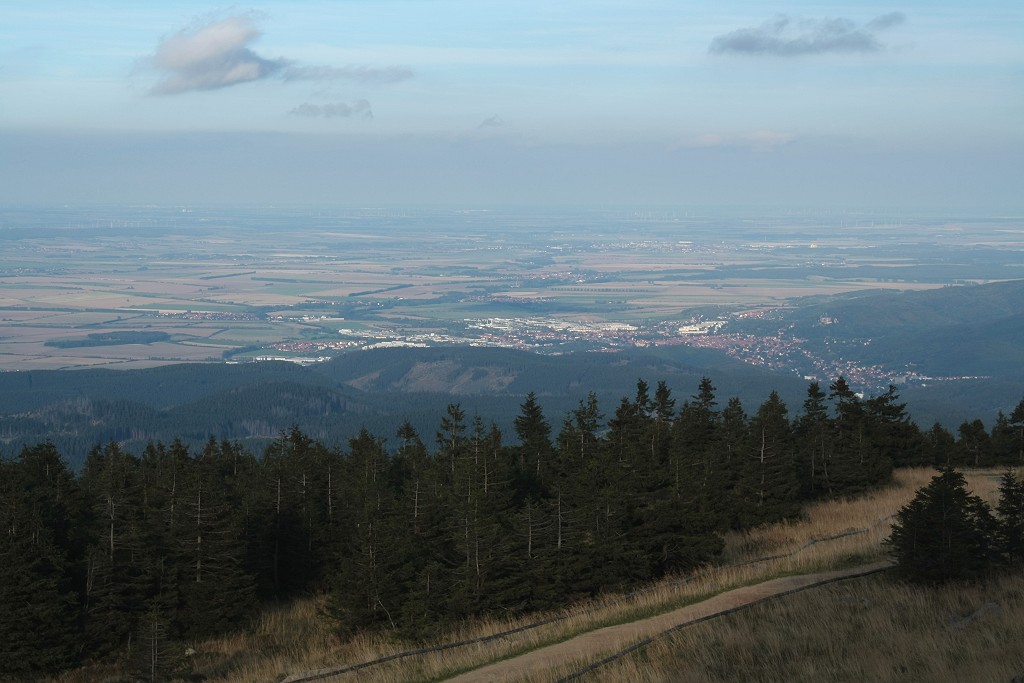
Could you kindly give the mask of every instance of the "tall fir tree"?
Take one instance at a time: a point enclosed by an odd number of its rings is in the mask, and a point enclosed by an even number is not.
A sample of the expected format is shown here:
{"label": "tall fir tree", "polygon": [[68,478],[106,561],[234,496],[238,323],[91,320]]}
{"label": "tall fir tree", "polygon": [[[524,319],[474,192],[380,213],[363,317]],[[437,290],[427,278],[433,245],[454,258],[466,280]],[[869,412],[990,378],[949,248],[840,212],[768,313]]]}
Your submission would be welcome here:
{"label": "tall fir tree", "polygon": [[734,498],[741,528],[793,518],[799,511],[799,483],[797,479],[795,450],[791,428],[787,416],[787,408],[774,390],[767,401],[763,402],[749,424],[749,434],[740,467],[742,474],[737,486],[737,494]]}
{"label": "tall fir tree", "polygon": [[1017,431],[1011,423],[1010,418],[1001,411],[999,411],[990,433],[990,446],[993,464],[1005,466],[1011,466],[1017,463]]}
{"label": "tall fir tree", "polygon": [[74,583],[74,527],[82,522],[76,511],[74,482],[51,443],[23,449],[16,463],[0,460],[0,670],[5,676],[20,679],[55,673],[74,663],[81,648],[77,625],[78,597]]}
{"label": "tall fir tree", "polygon": [[922,458],[925,464],[929,464],[939,469],[953,466],[955,457],[956,439],[944,426],[937,422],[929,430],[922,435]]}
{"label": "tall fir tree", "polygon": [[830,418],[825,393],[818,382],[813,381],[809,384],[802,413],[796,420],[794,431],[797,444],[798,476],[801,487],[801,497],[808,499],[833,494],[833,487],[829,472],[833,451],[834,427]]}
{"label": "tall fir tree", "polygon": [[697,393],[683,405],[673,428],[670,470],[672,482],[678,496],[682,497],[687,503],[694,502],[697,508],[705,510],[716,519],[719,526],[727,526],[728,486],[730,475],[723,466],[721,450],[718,443],[721,416],[716,408],[715,388],[709,377],[703,377],[699,384]]}
{"label": "tall fir tree", "polygon": [[82,478],[82,487],[90,508],[93,540],[86,553],[84,604],[85,641],[92,652],[104,655],[126,646],[144,611],[150,574],[147,570],[147,559],[143,552],[143,525],[142,486],[137,459],[114,442],[94,448],[86,460]]}
{"label": "tall fir tree", "polygon": [[[179,597],[178,619],[182,635],[190,638],[205,637],[224,632],[239,624],[255,611],[256,603],[256,582],[245,566],[245,545],[238,518],[234,515],[228,482],[219,475],[216,458],[206,450],[206,458],[200,457],[191,468],[181,500],[183,506],[181,522],[177,528],[180,556],[178,593]],[[159,616],[159,603],[151,607],[151,612],[144,628],[151,632],[155,612]]]}
{"label": "tall fir tree", "polygon": [[1024,481],[1020,480],[1012,470],[1007,470],[1002,476],[999,489],[1000,494],[996,509],[998,516],[997,547],[1003,561],[1014,567],[1019,568],[1024,564]]}
{"label": "tall fir tree", "polygon": [[921,583],[941,583],[957,580],[977,578],[989,571],[995,558],[994,534],[996,522],[984,501],[969,492],[963,474],[948,467],[934,477],[928,485],[920,489],[913,500],[898,512],[888,543],[896,563],[895,570],[902,578]]}
{"label": "tall fir tree", "polygon": [[1015,464],[1019,466],[1024,466],[1024,399],[1022,399],[1013,410],[1008,418],[1009,424],[1016,429],[1017,443],[1017,459]]}
{"label": "tall fir tree", "polygon": [[991,439],[980,418],[975,420],[963,422],[958,429],[958,437],[956,451],[956,461],[962,466],[977,468],[990,466],[993,464]]}

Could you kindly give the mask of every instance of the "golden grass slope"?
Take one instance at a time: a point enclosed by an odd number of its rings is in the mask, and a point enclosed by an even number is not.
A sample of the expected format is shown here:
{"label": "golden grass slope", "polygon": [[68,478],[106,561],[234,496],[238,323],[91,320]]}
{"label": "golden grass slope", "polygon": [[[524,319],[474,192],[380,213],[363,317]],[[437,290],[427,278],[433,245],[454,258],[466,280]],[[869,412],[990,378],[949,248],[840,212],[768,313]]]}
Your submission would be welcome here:
{"label": "golden grass slope", "polygon": [[1009,682],[1024,674],[1024,577],[998,577],[984,584],[923,588],[894,583],[883,575],[835,584],[762,605],[684,630],[651,646],[647,651],[611,664],[582,679],[589,681],[634,681],[638,683],[699,682],[703,683],[768,682],[870,681],[874,683],[922,681],[933,683],[976,682]]}

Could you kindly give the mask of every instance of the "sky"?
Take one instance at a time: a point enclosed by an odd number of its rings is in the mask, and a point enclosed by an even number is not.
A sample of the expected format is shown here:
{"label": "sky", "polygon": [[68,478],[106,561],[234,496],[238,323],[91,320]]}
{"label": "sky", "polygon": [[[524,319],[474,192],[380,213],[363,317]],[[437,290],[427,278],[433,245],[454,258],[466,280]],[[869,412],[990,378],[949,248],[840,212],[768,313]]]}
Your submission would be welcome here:
{"label": "sky", "polygon": [[1024,208],[1024,2],[991,0],[860,2],[693,2],[686,0],[516,0],[291,0],[225,6],[191,1],[0,0],[0,203],[17,203],[447,205],[731,205],[977,208],[999,211]]}

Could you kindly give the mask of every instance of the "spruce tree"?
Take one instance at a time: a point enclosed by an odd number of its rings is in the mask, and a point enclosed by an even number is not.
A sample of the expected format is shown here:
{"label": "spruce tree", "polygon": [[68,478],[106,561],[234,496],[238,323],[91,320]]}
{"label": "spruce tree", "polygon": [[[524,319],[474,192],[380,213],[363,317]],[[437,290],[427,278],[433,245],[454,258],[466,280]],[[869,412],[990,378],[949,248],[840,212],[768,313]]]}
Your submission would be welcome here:
{"label": "spruce tree", "polygon": [[1024,397],[1021,401],[1010,415],[1010,424],[1014,426],[1017,430],[1017,465],[1024,465]]}
{"label": "spruce tree", "polygon": [[664,381],[658,381],[653,402],[652,418],[649,422],[648,429],[652,464],[667,471],[670,460],[672,425],[675,415],[675,399],[671,397],[671,391]]}
{"label": "spruce tree", "polygon": [[896,573],[910,581],[922,583],[938,583],[979,577],[989,570],[995,557],[995,540],[996,522],[985,502],[968,491],[965,478],[959,471],[947,467],[926,486],[920,489],[913,500],[899,511],[887,544],[896,563]]}
{"label": "spruce tree", "polygon": [[1003,412],[999,411],[990,434],[990,446],[994,465],[1011,466],[1017,462],[1017,430],[1011,425],[1010,420]]}
{"label": "spruce tree", "polygon": [[953,466],[955,457],[956,441],[952,434],[939,423],[935,422],[930,430],[922,434],[922,458],[924,462],[940,469],[946,467]]}
{"label": "spruce tree", "polygon": [[1019,466],[1024,466],[1024,399],[1022,399],[1014,409],[1009,417],[1009,424],[1016,428],[1017,444],[1017,455],[1016,464]]}
{"label": "spruce tree", "polygon": [[[216,461],[196,461],[191,469],[182,498],[183,516],[178,529],[178,540],[180,556],[178,594],[180,598],[178,620],[182,635],[193,638],[217,634],[243,623],[243,619],[254,611],[256,603],[256,583],[245,567],[245,548],[242,532],[232,511],[226,482],[217,476]],[[151,632],[153,614],[144,621],[144,629]]]}
{"label": "spruce tree", "polygon": [[798,476],[801,486],[801,498],[809,499],[833,493],[833,486],[829,471],[833,453],[834,428],[828,412],[826,401],[827,397],[817,381],[809,383],[802,414],[797,418],[794,430],[797,443],[798,463]]}
{"label": "spruce tree", "polygon": [[346,462],[346,514],[350,521],[350,537],[342,554],[340,571],[334,576],[331,611],[345,628],[383,626],[397,628],[396,616],[400,601],[391,599],[400,583],[394,578],[399,575],[405,556],[397,552],[395,546],[397,528],[405,523],[393,513],[394,502],[388,482],[388,464],[383,441],[364,428],[349,441],[349,456]]}
{"label": "spruce tree", "polygon": [[61,537],[67,538],[69,527],[81,521],[67,515],[67,509],[56,493],[63,497],[73,497],[73,483],[52,445],[47,444],[35,449],[25,449],[17,463],[0,460],[0,677],[28,678],[47,673],[55,673],[72,664],[80,647],[80,635],[77,628],[78,598],[72,587],[72,574],[67,547]]}
{"label": "spruce tree", "polygon": [[851,388],[844,377],[839,377],[830,386],[830,397],[834,402],[835,417],[832,424],[834,437],[832,454],[829,460],[829,479],[831,492],[835,494],[859,493],[870,485],[870,477],[864,465],[870,451],[870,436],[866,418],[864,402]]}
{"label": "spruce tree", "polygon": [[896,387],[890,384],[887,391],[865,401],[865,415],[869,429],[870,449],[867,465],[869,469],[868,476],[872,485],[884,483],[891,478],[891,472],[894,465],[903,467],[923,464],[923,442],[921,433],[916,424],[909,420],[906,410],[906,404],[900,402]]}
{"label": "spruce tree", "polygon": [[716,407],[715,388],[708,377],[703,377],[699,384],[697,394],[682,406],[678,419],[674,423],[670,456],[670,476],[677,495],[713,515],[719,525],[726,526],[729,500],[727,494],[730,475],[725,468],[719,443],[721,416]]}
{"label": "spruce tree", "polygon": [[963,422],[958,429],[959,437],[956,450],[958,463],[967,467],[987,467],[992,465],[992,448],[991,439],[980,418],[969,422]]}
{"label": "spruce tree", "polygon": [[104,655],[126,647],[145,609],[145,599],[149,590],[150,577],[144,543],[145,531],[141,479],[138,460],[114,442],[101,448],[96,446],[87,458],[82,479],[83,489],[92,514],[91,543],[86,554],[86,577],[84,597],[85,634],[87,645],[94,654]]}
{"label": "spruce tree", "polygon": [[1018,479],[1013,470],[1007,470],[1001,478],[1000,487],[1000,496],[997,504],[998,522],[997,546],[1003,560],[1010,565],[1020,567],[1024,562],[1024,481]]}
{"label": "spruce tree", "polygon": [[743,495],[741,488],[741,480],[744,474],[743,467],[748,441],[748,419],[739,398],[734,397],[729,399],[722,413],[719,442],[721,466],[724,474],[725,497],[729,499],[729,504],[722,510],[720,523],[724,527],[739,528],[742,524],[740,519],[743,505],[736,502],[737,498]]}
{"label": "spruce tree", "polygon": [[553,459],[553,447],[551,443],[551,429],[533,392],[530,392],[521,406],[521,411],[514,421],[514,428],[520,441],[518,463],[519,488],[532,490],[534,495],[542,495],[541,490],[545,484],[546,476],[554,466]]}
{"label": "spruce tree", "polygon": [[737,493],[735,500],[740,516],[740,526],[753,526],[757,524],[777,521],[795,516],[799,511],[799,487],[797,476],[792,433],[787,416],[787,408],[774,390],[768,399],[760,406],[749,427],[749,435],[741,464],[741,478],[737,484]]}

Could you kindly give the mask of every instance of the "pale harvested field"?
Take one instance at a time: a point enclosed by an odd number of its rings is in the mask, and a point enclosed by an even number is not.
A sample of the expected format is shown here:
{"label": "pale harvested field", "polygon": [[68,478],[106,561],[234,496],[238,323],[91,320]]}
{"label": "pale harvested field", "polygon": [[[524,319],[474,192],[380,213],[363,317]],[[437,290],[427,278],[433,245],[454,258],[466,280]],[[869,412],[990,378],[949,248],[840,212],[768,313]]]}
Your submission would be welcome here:
{"label": "pale harvested field", "polygon": [[0,371],[39,369],[43,370],[101,366],[103,365],[125,369],[142,365],[149,367],[177,362],[204,362],[221,360],[223,349],[163,342],[146,345],[121,345],[99,346],[64,349],[43,346],[43,341],[14,343],[0,338]]}
{"label": "pale harvested field", "polygon": [[0,346],[0,371],[37,370],[58,370],[91,368],[116,364],[120,367],[126,367],[121,365],[124,361],[120,359],[102,358],[79,358],[63,356],[38,356],[9,354]]}
{"label": "pale harvested field", "polygon": [[212,310],[207,302],[188,302],[183,310],[199,311],[210,310],[216,311],[227,306],[234,307],[239,310],[246,306],[266,306],[295,305],[303,303],[309,298],[304,295],[287,295],[263,289],[256,289],[252,291],[217,292],[204,295],[203,299],[220,305]]}

